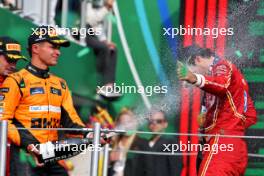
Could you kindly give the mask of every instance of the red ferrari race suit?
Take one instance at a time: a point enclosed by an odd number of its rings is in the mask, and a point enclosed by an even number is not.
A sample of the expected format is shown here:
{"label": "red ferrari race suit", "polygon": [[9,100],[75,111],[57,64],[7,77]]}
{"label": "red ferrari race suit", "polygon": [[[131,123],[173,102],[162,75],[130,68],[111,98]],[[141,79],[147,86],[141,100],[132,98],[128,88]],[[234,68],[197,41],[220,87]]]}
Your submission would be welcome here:
{"label": "red ferrari race suit", "polygon": [[234,64],[224,59],[220,59],[216,57],[211,67],[209,76],[207,76],[196,74],[197,80],[195,84],[205,91],[206,95],[205,103],[207,110],[205,117],[205,121],[203,125],[205,134],[212,134],[217,136],[213,137],[206,137],[206,144],[210,146],[210,150],[203,151],[203,159],[199,169],[199,176],[240,176],[244,174],[247,166],[247,146],[245,141],[240,138],[233,138],[219,137],[218,135],[241,135],[243,136],[246,129],[257,121],[255,108],[248,91],[248,85],[241,73]]}

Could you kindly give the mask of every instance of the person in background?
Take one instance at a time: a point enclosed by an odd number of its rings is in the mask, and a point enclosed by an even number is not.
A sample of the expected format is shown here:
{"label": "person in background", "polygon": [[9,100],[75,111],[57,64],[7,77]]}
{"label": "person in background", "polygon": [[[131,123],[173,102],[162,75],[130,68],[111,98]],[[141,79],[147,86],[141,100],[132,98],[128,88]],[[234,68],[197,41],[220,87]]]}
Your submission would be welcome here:
{"label": "person in background", "polygon": [[16,67],[17,61],[22,59],[25,60],[27,59],[25,57],[21,55],[21,45],[15,40],[7,36],[1,36],[0,39],[0,86],[2,86],[2,84],[6,77],[10,74],[16,71]]}
{"label": "person in background", "polygon": [[[141,170],[140,176],[180,176],[182,167],[182,159],[180,156],[166,155],[158,155],[146,154],[144,155],[140,155],[139,162],[140,167],[142,171]],[[143,151],[154,152],[164,152],[165,146],[164,148],[164,144],[178,144],[178,141],[175,139],[170,139],[158,134],[153,134],[151,138],[149,140],[145,140],[144,143],[143,147]],[[164,112],[160,110],[151,110],[148,125],[149,130],[152,132],[164,132],[165,130],[168,126],[168,122],[167,120]]]}
{"label": "person in background", "polygon": [[15,10],[15,0],[1,0],[0,3],[0,7],[6,7],[10,9],[11,10]]}
{"label": "person in background", "polygon": [[[27,0],[23,0],[23,13],[20,15],[26,19],[32,20],[35,24],[40,25],[50,25],[55,27],[56,23],[55,22],[56,9],[57,1],[59,0],[50,0],[46,1],[40,0],[41,1]],[[42,20],[46,18],[44,17],[47,17],[47,22]],[[43,3],[46,2],[46,4]]]}
{"label": "person in background", "polygon": [[[21,46],[18,41],[14,40],[14,39],[7,36],[1,36],[0,39],[0,91],[1,93],[8,90],[4,87],[1,86],[8,75],[15,72],[16,71],[16,67],[17,61],[22,60],[20,59],[26,60],[26,59],[21,53]],[[19,157],[20,150],[19,150],[11,143],[9,148],[8,149],[8,154],[7,159],[8,157],[7,166],[7,174],[10,174],[10,176],[28,176],[29,166],[25,163],[20,162]]]}
{"label": "person in background", "polygon": [[86,45],[94,50],[94,52],[97,58],[96,62],[97,71],[101,74],[103,79],[102,83],[103,89],[97,90],[97,93],[105,97],[118,97],[122,95],[114,92],[106,91],[114,86],[115,81],[115,77],[117,57],[117,49],[114,43],[107,40],[106,33],[104,29],[104,22],[108,14],[112,11],[114,0],[105,0],[103,6],[89,2],[87,4],[87,13],[86,17],[87,29],[93,29],[94,33],[86,36]]}
{"label": "person in background", "polygon": [[[109,176],[134,176],[138,175],[139,171],[138,164],[137,166],[138,160],[138,155],[132,155],[128,154],[128,150],[140,150],[140,144],[142,144],[143,143],[141,138],[135,135],[137,134],[132,134],[128,133],[119,135],[112,140],[113,148],[112,152],[110,154],[110,163]],[[136,118],[134,114],[131,110],[125,109],[123,109],[118,116],[116,123],[116,128],[118,129],[122,129],[127,131],[130,130],[136,130],[137,128],[137,122]]]}

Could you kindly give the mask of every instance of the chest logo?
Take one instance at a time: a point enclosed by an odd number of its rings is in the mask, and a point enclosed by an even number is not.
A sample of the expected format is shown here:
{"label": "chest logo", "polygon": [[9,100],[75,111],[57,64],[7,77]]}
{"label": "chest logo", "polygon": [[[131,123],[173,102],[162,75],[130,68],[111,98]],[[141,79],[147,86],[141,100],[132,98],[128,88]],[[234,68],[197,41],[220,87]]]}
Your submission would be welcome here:
{"label": "chest logo", "polygon": [[8,93],[9,92],[9,88],[5,87],[1,88],[0,87],[0,92],[3,93]]}
{"label": "chest logo", "polygon": [[30,88],[30,95],[40,94],[44,94],[44,90],[43,87],[36,87],[34,88]]}
{"label": "chest logo", "polygon": [[61,96],[61,90],[59,89],[57,89],[53,87],[51,87],[50,90],[51,93],[54,94]]}

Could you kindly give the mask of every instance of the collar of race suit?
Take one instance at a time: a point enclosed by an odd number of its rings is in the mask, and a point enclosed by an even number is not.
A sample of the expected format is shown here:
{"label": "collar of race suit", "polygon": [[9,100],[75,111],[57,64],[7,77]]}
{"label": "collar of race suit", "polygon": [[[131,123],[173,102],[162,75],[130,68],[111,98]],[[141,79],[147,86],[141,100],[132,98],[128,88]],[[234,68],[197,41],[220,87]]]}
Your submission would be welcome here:
{"label": "collar of race suit", "polygon": [[30,72],[31,73],[36,76],[44,79],[49,77],[50,73],[49,74],[49,69],[44,70],[39,68],[35,66],[30,63],[26,66],[26,70]]}

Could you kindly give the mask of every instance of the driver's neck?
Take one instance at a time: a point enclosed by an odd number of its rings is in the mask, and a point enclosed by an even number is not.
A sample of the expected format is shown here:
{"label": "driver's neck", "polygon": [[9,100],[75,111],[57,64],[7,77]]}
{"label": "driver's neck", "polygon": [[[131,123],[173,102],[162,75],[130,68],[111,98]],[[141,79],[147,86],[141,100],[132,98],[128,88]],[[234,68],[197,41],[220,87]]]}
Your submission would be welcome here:
{"label": "driver's neck", "polygon": [[38,68],[43,70],[47,70],[48,68],[48,66],[44,63],[37,57],[36,56],[32,56],[31,63],[32,65]]}

